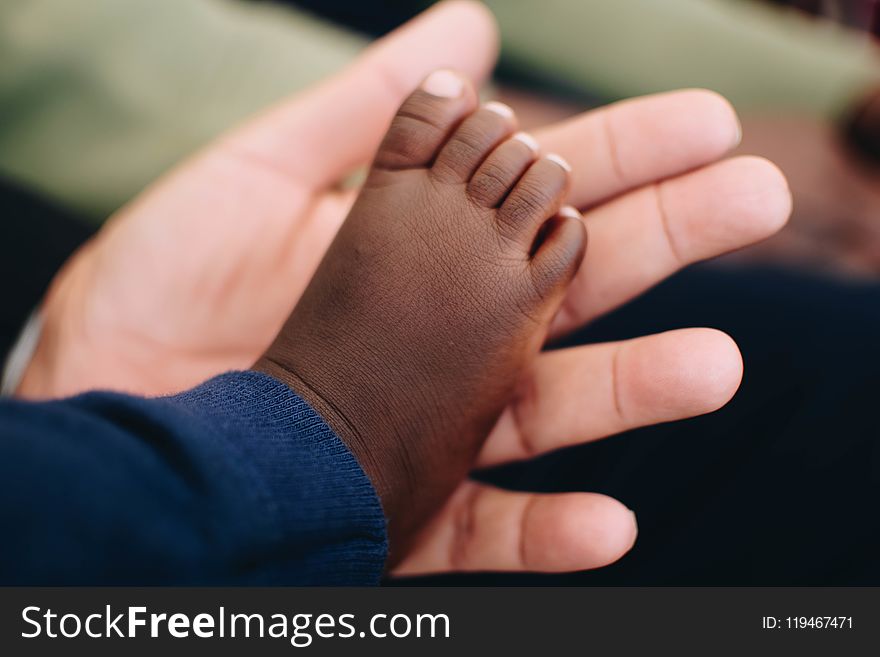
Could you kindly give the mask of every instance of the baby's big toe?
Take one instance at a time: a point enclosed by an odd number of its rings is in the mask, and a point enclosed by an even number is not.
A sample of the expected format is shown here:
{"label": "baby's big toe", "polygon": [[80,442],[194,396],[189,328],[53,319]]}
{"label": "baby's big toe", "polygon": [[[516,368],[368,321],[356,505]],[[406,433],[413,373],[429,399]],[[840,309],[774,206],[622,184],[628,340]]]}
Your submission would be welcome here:
{"label": "baby's big toe", "polygon": [[452,131],[468,113],[472,112],[477,103],[476,94],[470,82],[457,73],[447,70],[438,70],[427,77],[419,88],[406,99],[396,114],[375,158],[374,167],[389,170],[396,170],[430,166]]}

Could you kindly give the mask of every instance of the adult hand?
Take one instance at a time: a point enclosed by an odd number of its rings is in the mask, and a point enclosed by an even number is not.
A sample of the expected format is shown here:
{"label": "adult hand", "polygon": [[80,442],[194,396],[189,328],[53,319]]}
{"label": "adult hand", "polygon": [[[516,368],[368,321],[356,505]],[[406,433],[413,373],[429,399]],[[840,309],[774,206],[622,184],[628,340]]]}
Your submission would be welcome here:
{"label": "adult hand", "polygon": [[[299,296],[352,202],[354,192],[337,190],[338,179],[370,157],[398,103],[431,69],[451,66],[479,80],[490,70],[496,40],[492,21],[480,4],[445,2],[374,46],[346,72],[226,137],[151,188],[110,222],[59,274],[43,308],[45,331],[20,391],[23,396],[47,397],[100,386],[151,395],[183,389],[224,370],[249,367],[269,344]],[[738,123],[728,104],[713,93],[690,91],[622,103],[554,126],[536,135],[543,146],[564,156],[576,167],[571,202],[584,209],[591,234],[590,251],[553,328],[556,336],[631,298],[685,264],[757,241],[782,226],[791,206],[784,180],[772,165],[752,157],[716,163],[738,140]],[[727,402],[739,384],[742,363],[733,341],[718,332],[693,328],[630,341],[551,352],[540,356],[489,438],[478,465],[491,465],[602,437],[637,426],[709,412]],[[637,534],[632,515],[620,502],[595,494],[537,495],[504,491],[465,481],[423,533],[396,572],[408,574],[454,570],[574,570],[606,565],[628,550]]]}
{"label": "adult hand", "polygon": [[492,17],[477,2],[444,2],[372,47],[343,72],[224,137],[160,180],[116,216],[59,272],[43,306],[44,334],[18,391],[25,397],[47,397],[71,394],[84,389],[114,388],[148,395],[184,390],[220,371],[249,368],[276,335],[346,215],[356,192],[338,190],[338,181],[371,158],[399,102],[432,70],[441,67],[454,68],[479,81],[485,78],[494,62],[497,41]]}

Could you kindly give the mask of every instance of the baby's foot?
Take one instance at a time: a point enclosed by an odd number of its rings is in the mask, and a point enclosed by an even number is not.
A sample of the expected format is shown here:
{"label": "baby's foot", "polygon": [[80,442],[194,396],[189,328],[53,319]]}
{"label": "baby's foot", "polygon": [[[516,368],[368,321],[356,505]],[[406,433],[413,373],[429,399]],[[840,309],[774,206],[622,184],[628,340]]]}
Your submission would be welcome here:
{"label": "baby's foot", "polygon": [[363,190],[305,293],[273,346],[256,367],[283,380],[315,407],[352,450],[377,488],[389,521],[389,535],[395,552],[465,476],[483,441],[510,398],[521,370],[540,347],[548,324],[583,257],[587,233],[576,210],[561,207],[569,181],[568,165],[557,156],[538,157],[534,143],[527,135],[513,135],[516,121],[508,107],[493,102],[475,111],[477,102],[472,86],[455,74],[442,70],[429,77],[402,105],[380,148]]}

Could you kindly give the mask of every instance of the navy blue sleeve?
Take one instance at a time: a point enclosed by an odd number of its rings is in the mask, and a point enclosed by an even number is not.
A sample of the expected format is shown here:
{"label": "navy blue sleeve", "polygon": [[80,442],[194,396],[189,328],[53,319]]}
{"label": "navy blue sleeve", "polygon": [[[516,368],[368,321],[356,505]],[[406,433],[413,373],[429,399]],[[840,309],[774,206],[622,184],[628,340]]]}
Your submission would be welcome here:
{"label": "navy blue sleeve", "polygon": [[243,372],[224,374],[186,393],[156,400],[111,393],[91,393],[64,400],[38,403],[17,401],[0,402],[0,584],[214,584],[295,585],[326,584],[364,585],[378,583],[386,554],[385,521],[375,491],[353,456],[312,408],[282,383],[261,373]]}

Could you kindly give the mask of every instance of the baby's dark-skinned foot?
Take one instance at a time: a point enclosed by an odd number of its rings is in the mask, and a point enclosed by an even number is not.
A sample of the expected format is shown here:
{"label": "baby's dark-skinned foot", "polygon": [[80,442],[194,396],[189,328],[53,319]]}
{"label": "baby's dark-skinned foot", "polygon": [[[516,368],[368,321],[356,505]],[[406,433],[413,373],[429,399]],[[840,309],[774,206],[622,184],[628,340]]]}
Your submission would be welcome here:
{"label": "baby's dark-skinned foot", "polygon": [[465,476],[484,440],[510,398],[521,372],[540,347],[547,326],[582,259],[587,237],[579,213],[561,205],[569,183],[569,166],[556,156],[539,157],[533,139],[515,132],[515,119],[508,107],[493,102],[478,109],[475,93],[468,82],[450,71],[438,71],[402,104],[377,154],[365,186],[303,296],[274,344],[254,367],[285,381],[321,414],[353,452],[378,490],[387,517],[393,559],[399,556],[414,533]]}

